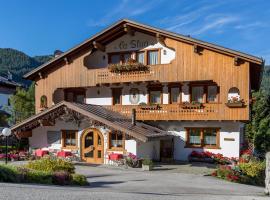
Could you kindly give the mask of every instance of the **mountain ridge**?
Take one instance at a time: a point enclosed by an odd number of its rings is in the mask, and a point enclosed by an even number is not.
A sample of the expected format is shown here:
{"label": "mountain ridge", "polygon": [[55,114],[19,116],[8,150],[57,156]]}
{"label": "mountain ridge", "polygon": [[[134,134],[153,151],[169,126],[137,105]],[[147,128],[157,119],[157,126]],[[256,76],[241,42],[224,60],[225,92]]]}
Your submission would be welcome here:
{"label": "mountain ridge", "polygon": [[31,82],[22,78],[23,75],[37,67],[43,64],[53,58],[53,56],[51,55],[34,56],[32,57],[28,55],[21,51],[15,49],[9,48],[0,48],[0,76],[2,76],[7,77],[8,71],[13,75],[13,80],[24,85],[28,86]]}

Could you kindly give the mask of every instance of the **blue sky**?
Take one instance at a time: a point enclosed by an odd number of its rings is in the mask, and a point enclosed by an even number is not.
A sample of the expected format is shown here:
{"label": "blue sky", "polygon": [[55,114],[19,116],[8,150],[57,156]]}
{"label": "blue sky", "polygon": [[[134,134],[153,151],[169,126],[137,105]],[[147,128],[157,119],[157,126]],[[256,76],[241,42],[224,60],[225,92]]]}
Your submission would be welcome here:
{"label": "blue sky", "polygon": [[128,18],[143,23],[175,32],[187,35],[191,35],[192,37],[265,58],[268,65],[270,62],[270,0],[145,0],[110,0],[105,1],[100,0],[96,1],[84,0],[46,0],[41,1],[35,0],[10,0],[8,1],[0,0],[0,48],[14,48],[22,51],[31,56],[38,55],[52,54],[55,49],[60,49],[65,51],[118,20],[124,18]]}

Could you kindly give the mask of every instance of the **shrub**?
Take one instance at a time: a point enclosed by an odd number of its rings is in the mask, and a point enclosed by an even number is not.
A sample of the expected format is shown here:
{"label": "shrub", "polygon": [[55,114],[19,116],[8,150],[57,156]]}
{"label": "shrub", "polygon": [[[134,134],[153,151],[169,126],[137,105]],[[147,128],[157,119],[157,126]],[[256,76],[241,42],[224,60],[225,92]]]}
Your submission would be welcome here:
{"label": "shrub", "polygon": [[247,163],[241,163],[240,162],[239,167],[242,172],[244,176],[245,174],[245,178],[243,178],[243,182],[250,184],[264,186],[265,174],[265,161],[263,162],[254,160],[251,160]]}
{"label": "shrub", "polygon": [[50,172],[46,172],[34,170],[29,170],[29,171],[26,176],[26,180],[22,181],[23,182],[33,183],[44,184],[52,184],[52,176]]}
{"label": "shrub", "polygon": [[76,174],[72,174],[72,184],[74,185],[78,185],[83,186],[88,185],[87,179],[84,175]]}
{"label": "shrub", "polygon": [[47,172],[66,171],[69,173],[73,173],[75,172],[75,168],[73,164],[70,162],[63,159],[57,158],[48,157],[44,157],[39,160],[30,161],[26,166],[27,168],[42,171]]}
{"label": "shrub", "polygon": [[69,185],[71,183],[72,177],[69,172],[65,171],[57,171],[53,173],[52,176],[52,183],[58,185]]}
{"label": "shrub", "polygon": [[142,164],[145,165],[153,166],[154,165],[152,160],[150,159],[143,159],[143,160]]}

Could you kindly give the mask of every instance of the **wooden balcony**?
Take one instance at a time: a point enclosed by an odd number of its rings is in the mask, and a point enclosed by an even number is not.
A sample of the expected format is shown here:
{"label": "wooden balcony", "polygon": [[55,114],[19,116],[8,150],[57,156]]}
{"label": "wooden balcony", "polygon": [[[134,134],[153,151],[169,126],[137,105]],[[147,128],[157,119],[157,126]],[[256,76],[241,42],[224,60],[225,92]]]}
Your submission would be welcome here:
{"label": "wooden balcony", "polygon": [[128,117],[131,117],[133,107],[134,108],[136,109],[136,119],[139,120],[216,120],[220,119],[220,110],[221,104],[206,104],[201,107],[199,106],[194,106],[190,107],[184,106],[180,104],[164,104],[159,106],[139,105],[135,106],[131,105],[123,105],[107,106],[105,107],[114,111],[119,112],[124,115]]}
{"label": "wooden balcony", "polygon": [[[128,72],[116,73],[110,72],[108,68],[102,69],[98,69],[96,72],[96,80],[97,84],[116,83],[134,82],[151,81],[158,81],[163,80],[165,75],[170,73],[170,69],[172,68],[171,64],[162,64],[158,65],[150,66],[148,71],[134,71]],[[166,71],[166,74],[163,73]]]}

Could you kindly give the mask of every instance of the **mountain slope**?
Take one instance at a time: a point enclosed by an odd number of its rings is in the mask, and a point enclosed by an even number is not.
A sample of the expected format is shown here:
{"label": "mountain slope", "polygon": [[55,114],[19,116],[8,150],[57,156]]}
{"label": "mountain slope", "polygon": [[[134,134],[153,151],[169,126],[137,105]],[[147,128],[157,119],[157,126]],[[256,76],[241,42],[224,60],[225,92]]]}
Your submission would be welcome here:
{"label": "mountain slope", "polygon": [[22,79],[22,76],[28,72],[46,62],[52,58],[53,57],[49,55],[47,56],[39,56],[31,57],[20,51],[14,49],[8,48],[0,48],[0,75],[3,76],[7,76],[7,72],[9,71],[12,73],[13,77],[14,80],[20,83],[28,85],[31,82],[26,80]]}

